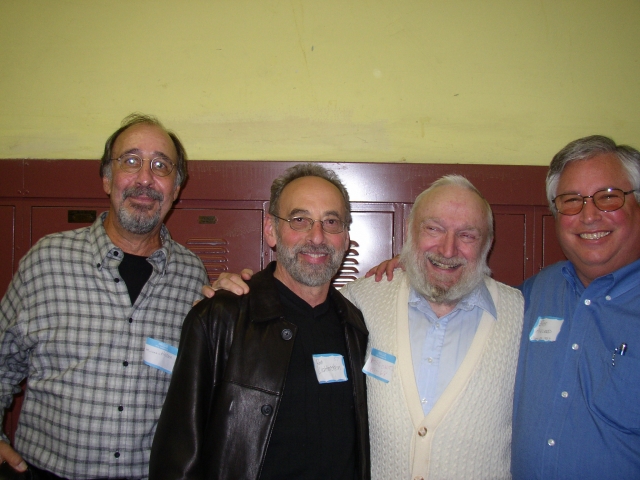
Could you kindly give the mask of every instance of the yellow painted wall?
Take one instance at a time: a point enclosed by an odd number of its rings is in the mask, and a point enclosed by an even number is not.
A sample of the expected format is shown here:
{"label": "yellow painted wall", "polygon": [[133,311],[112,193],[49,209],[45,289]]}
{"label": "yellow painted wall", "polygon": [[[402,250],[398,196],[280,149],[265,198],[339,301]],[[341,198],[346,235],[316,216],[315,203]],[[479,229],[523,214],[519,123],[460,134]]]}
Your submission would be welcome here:
{"label": "yellow painted wall", "polygon": [[596,132],[612,136],[617,141],[640,147],[640,2],[636,0],[379,0],[0,0],[0,158],[98,158],[106,138],[130,111],[153,113],[181,136],[192,159],[238,159],[519,164],[544,165],[567,141]]}

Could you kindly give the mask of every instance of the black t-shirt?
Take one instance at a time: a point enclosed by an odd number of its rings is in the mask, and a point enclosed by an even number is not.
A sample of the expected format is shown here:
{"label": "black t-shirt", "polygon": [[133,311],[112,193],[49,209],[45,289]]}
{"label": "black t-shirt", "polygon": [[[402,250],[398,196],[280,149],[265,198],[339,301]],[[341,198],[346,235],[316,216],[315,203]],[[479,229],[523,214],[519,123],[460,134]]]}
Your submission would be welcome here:
{"label": "black t-shirt", "polygon": [[319,384],[312,359],[313,354],[339,354],[343,356],[348,378],[350,373],[344,330],[332,301],[328,299],[321,305],[312,307],[293,293],[282,282],[276,281],[286,321],[295,324],[297,328],[292,354],[287,373],[283,395],[268,446],[260,480],[283,479],[353,480],[356,475],[356,427],[352,381]]}
{"label": "black t-shirt", "polygon": [[123,252],[124,256],[118,268],[118,270],[127,287],[132,306],[134,304],[144,286],[151,276],[153,269],[152,265],[147,261],[147,257],[130,254]]}

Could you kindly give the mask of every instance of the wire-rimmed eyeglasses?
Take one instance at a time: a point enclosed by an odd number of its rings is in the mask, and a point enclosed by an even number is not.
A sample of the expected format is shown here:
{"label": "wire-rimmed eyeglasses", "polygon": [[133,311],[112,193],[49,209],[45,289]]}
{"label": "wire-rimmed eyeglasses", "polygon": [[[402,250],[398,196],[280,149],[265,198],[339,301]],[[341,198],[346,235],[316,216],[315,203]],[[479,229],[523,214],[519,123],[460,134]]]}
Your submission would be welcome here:
{"label": "wire-rimmed eyeglasses", "polygon": [[633,193],[635,190],[624,191],[617,188],[610,188],[597,191],[592,195],[584,196],[572,193],[562,194],[555,197],[553,201],[557,211],[564,215],[575,215],[581,212],[588,198],[592,198],[594,204],[600,211],[607,212],[615,211],[623,207],[625,203],[626,195]]}
{"label": "wire-rimmed eyeglasses", "polygon": [[301,216],[296,216],[289,219],[283,218],[276,215],[271,215],[274,217],[289,223],[290,228],[296,231],[306,232],[312,229],[314,223],[319,222],[323,231],[330,234],[337,234],[344,231],[345,223],[339,219],[335,218],[330,218],[323,220],[314,220],[310,218]]}
{"label": "wire-rimmed eyeglasses", "polygon": [[[119,163],[121,170],[127,173],[136,173],[141,169],[144,162],[144,159],[138,155],[126,153],[115,159]],[[162,157],[156,157],[149,160],[152,173],[161,177],[167,176],[172,173],[173,170],[176,165],[166,158]]]}

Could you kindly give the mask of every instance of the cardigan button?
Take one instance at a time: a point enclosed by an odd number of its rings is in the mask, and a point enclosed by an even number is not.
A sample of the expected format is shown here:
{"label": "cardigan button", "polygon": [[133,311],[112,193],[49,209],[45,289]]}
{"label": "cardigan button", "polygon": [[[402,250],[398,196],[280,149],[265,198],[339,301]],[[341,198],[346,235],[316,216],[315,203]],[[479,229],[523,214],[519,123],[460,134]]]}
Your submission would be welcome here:
{"label": "cardigan button", "polygon": [[421,427],[418,431],[418,435],[422,437],[426,436],[427,434],[427,428],[425,427]]}
{"label": "cardigan button", "polygon": [[293,336],[293,334],[291,330],[289,329],[284,329],[281,331],[281,335],[282,339],[286,341],[291,340],[291,339]]}
{"label": "cardigan button", "polygon": [[273,412],[273,407],[270,405],[266,404],[261,407],[261,413],[266,416],[270,416]]}

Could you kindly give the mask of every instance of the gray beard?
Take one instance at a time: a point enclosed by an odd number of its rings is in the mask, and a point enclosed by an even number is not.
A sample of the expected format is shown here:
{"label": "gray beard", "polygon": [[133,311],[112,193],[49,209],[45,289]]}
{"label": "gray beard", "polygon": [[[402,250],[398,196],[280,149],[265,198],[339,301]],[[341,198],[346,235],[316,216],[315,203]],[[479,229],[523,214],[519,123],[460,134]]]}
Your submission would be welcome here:
{"label": "gray beard", "polygon": [[457,283],[448,288],[436,285],[430,282],[426,274],[426,263],[432,258],[444,264],[460,264],[464,266],[468,265],[465,259],[448,259],[427,252],[423,254],[417,252],[408,241],[403,247],[401,255],[401,261],[405,268],[411,286],[429,301],[438,304],[455,305],[464,297],[473,291],[490,271],[486,265],[486,259],[482,259],[475,268],[465,271]]}
{"label": "gray beard", "polygon": [[[317,287],[330,283],[333,277],[341,266],[345,251],[336,249],[328,244],[316,245],[308,244],[295,246],[290,249],[283,245],[278,231],[275,236],[277,240],[276,247],[276,251],[277,261],[288,273],[295,281],[303,285],[311,287]],[[314,253],[329,254],[330,257],[329,262],[323,265],[317,265],[307,264],[300,261],[297,256],[300,253]]]}
{"label": "gray beard", "polygon": [[[133,234],[143,235],[149,233],[155,229],[161,221],[159,208],[151,217],[147,213],[153,207],[133,207],[131,212],[122,206],[117,210],[117,215],[120,225],[127,231]],[[165,197],[159,192],[147,187],[133,187],[123,191],[123,201],[127,198],[133,196],[138,196],[144,194],[153,199],[160,201],[161,205]]]}

